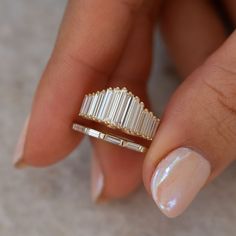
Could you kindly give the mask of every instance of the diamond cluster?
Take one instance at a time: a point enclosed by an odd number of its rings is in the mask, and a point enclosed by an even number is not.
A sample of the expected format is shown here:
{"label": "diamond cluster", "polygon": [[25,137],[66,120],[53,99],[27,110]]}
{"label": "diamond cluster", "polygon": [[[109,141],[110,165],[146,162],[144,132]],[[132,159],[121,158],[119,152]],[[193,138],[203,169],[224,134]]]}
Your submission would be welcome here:
{"label": "diamond cluster", "polygon": [[152,141],[153,136],[154,136],[159,123],[159,119],[154,116],[153,113],[148,111],[138,97],[136,97],[130,92],[125,88],[119,89],[121,88],[109,88],[103,91],[91,94],[86,95],[83,101],[79,115],[87,119],[93,120],[99,122],[104,123],[110,127],[114,128],[118,128],[129,134],[139,136]]}

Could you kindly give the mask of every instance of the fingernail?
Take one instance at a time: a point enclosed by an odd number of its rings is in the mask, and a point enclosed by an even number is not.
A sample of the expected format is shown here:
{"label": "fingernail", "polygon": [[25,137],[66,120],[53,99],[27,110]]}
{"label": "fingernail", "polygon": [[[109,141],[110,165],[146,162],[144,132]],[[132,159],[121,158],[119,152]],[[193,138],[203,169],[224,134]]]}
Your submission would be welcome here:
{"label": "fingernail", "polygon": [[175,217],[181,214],[188,206],[206,182],[210,174],[210,164],[203,156],[189,148],[178,148],[170,153],[167,157],[160,162],[155,171],[152,178],[151,183],[151,188],[152,196],[154,200],[160,209],[166,216],[171,217]]}
{"label": "fingernail", "polygon": [[93,157],[92,162],[92,181],[91,188],[92,186],[91,193],[93,202],[97,203],[105,201],[104,196],[103,198],[104,182],[104,177],[103,173],[101,169],[100,163],[98,161],[96,157]]}
{"label": "fingernail", "polygon": [[24,158],[24,152],[25,140],[27,132],[29,120],[29,116],[26,120],[24,125],[19,139],[16,148],[15,153],[13,159],[13,165],[17,168],[21,169],[26,167],[28,166],[24,161],[23,156]]}

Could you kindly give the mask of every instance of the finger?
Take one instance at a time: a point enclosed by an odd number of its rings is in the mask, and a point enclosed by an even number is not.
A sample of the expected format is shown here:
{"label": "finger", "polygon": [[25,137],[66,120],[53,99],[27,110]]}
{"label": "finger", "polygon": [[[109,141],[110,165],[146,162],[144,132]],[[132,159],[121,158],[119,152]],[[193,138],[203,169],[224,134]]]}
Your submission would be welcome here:
{"label": "finger", "polygon": [[[128,195],[136,189],[141,183],[143,156],[141,153],[134,154],[130,151],[128,149],[123,151],[121,156],[121,152],[119,147],[114,146],[110,144],[99,145],[99,143],[96,143],[96,147],[93,154],[92,159],[96,164],[96,168],[92,168],[92,187],[91,191],[93,202],[101,202],[113,199],[121,198]],[[106,148],[106,156],[104,156],[104,148]]]}
{"label": "finger", "polygon": [[161,125],[145,161],[144,176],[146,186],[152,193],[153,198],[162,211],[169,217],[175,217],[183,212],[206,182],[210,181],[217,176],[235,159],[236,125],[236,121],[235,117],[236,111],[236,75],[235,71],[236,59],[234,53],[236,49],[236,31],[226,42],[223,46],[210,57],[205,64],[198,69],[181,85],[172,98],[163,117]]}
{"label": "finger", "polygon": [[[92,178],[93,180],[92,196],[94,201],[98,201],[124,197],[134,191],[140,184],[142,180],[142,167],[144,155],[127,149],[122,148],[93,139],[93,145],[94,149],[93,158],[96,159],[99,167],[92,170],[92,177],[95,176],[93,172],[97,172],[97,169],[101,170],[99,175],[96,174],[97,178]],[[153,24],[148,17],[148,13],[144,12],[138,17],[127,44],[125,51],[117,68],[114,72],[110,81],[109,82],[109,86],[114,87],[118,86],[123,87],[127,87],[129,91],[140,97],[142,101],[148,104],[146,89],[147,80],[150,69],[152,54],[152,42]],[[103,176],[103,184],[101,188],[101,176]]]}
{"label": "finger", "polygon": [[186,0],[174,1],[168,0],[163,2],[160,18],[161,30],[168,49],[171,56],[178,71],[182,77],[186,77],[188,75],[198,66],[202,64],[207,56],[208,56],[223,43],[226,37],[224,26],[209,1],[202,0],[198,1],[190,1]]}
{"label": "finger", "polygon": [[117,1],[103,0],[81,0],[83,1],[70,0],[68,5],[54,51],[38,87],[28,125],[23,140],[15,158],[16,165],[24,164],[35,166],[45,166],[56,162],[64,158],[78,143],[81,139],[82,135],[74,134],[71,130],[72,119],[75,119],[77,113],[83,97],[85,93],[103,88],[108,78],[113,71],[121,55],[127,39],[138,9],[143,1],[124,0]]}
{"label": "finger", "polygon": [[225,5],[230,16],[230,17],[234,23],[235,26],[236,22],[236,2],[233,0],[224,0]]}

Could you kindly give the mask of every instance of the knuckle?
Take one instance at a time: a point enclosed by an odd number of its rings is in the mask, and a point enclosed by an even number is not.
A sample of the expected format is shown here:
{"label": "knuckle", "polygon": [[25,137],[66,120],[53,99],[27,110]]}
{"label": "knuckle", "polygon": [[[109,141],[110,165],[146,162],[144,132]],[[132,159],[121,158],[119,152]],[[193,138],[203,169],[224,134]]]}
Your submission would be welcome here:
{"label": "knuckle", "polygon": [[108,77],[108,73],[95,63],[90,61],[83,58],[77,53],[72,52],[68,52],[67,55],[67,60],[78,67],[80,67],[86,69],[86,71],[91,72],[93,73],[91,74],[100,75],[102,77]]}
{"label": "knuckle", "polygon": [[216,108],[210,109],[208,107],[208,113],[215,122],[216,124],[216,130],[219,135],[224,138],[227,142],[231,142],[232,138],[235,140],[236,138],[236,72],[227,68],[214,64],[207,67],[211,70],[209,74],[212,76],[207,77],[202,80],[204,85],[207,89],[209,93],[213,95],[213,97]]}
{"label": "knuckle", "polygon": [[139,11],[142,7],[144,3],[144,0],[120,0],[120,3],[128,9],[131,13],[135,13]]}

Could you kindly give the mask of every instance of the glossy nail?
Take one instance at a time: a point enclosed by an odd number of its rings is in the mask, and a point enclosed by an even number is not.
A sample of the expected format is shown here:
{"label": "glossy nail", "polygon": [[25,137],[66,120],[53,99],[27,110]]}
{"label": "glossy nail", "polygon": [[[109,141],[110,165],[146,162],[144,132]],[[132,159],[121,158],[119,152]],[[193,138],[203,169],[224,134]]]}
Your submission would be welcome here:
{"label": "glossy nail", "polygon": [[195,151],[191,149],[187,148],[178,148],[170,153],[167,157],[160,162],[155,171],[152,178],[151,183],[151,190],[153,199],[164,214],[169,217],[175,217],[181,214],[187,207],[192,201],[199,191],[203,186],[206,182],[210,174],[210,165],[208,161],[201,155]]}
{"label": "glossy nail", "polygon": [[25,141],[27,133],[29,120],[29,116],[26,120],[24,125],[19,139],[16,148],[15,153],[13,159],[13,164],[15,167],[20,169],[23,168],[27,167],[27,165],[24,161],[23,156],[24,158],[24,151]]}
{"label": "glossy nail", "polygon": [[104,181],[104,177],[103,173],[101,169],[100,163],[98,161],[96,157],[93,157],[92,160],[92,181],[91,185],[92,189],[91,190],[92,200],[96,203],[103,201],[103,197]]}

